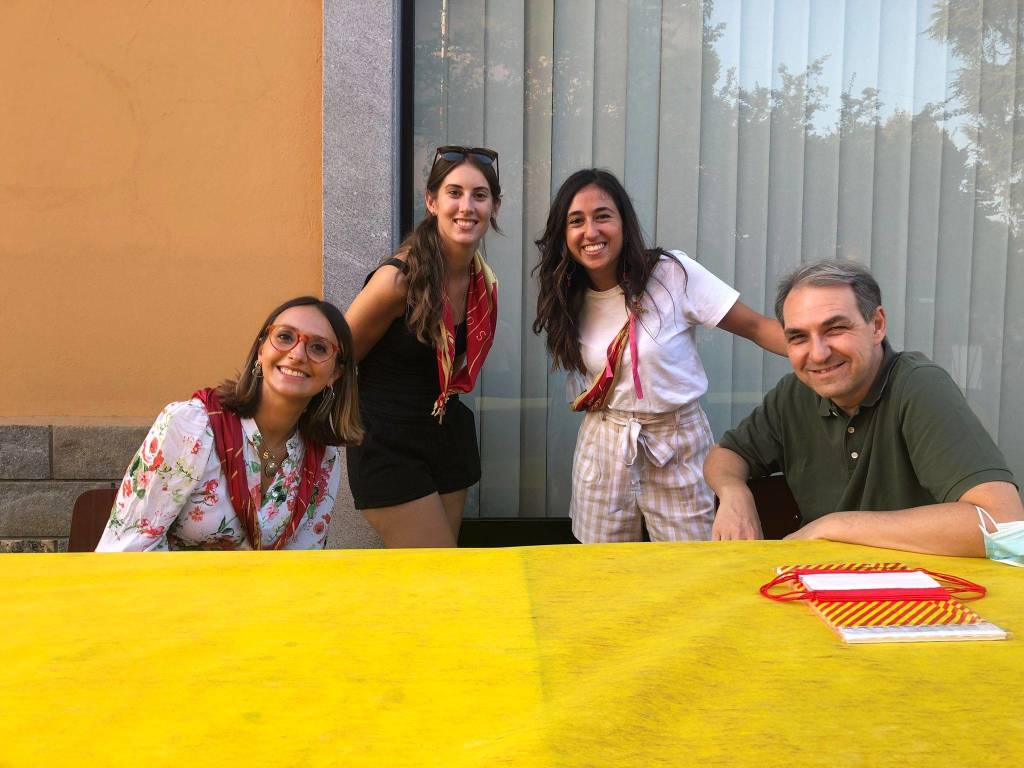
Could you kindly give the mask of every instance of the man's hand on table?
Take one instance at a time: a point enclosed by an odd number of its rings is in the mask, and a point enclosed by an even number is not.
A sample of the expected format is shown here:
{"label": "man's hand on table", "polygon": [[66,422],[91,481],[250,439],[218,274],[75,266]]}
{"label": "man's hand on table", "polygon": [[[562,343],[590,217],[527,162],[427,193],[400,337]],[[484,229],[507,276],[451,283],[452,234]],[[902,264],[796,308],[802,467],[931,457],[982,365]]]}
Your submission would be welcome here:
{"label": "man's hand on table", "polygon": [[710,451],[704,465],[705,480],[720,499],[712,529],[712,541],[763,539],[763,533],[752,494],[747,484],[749,473],[748,466],[743,458],[734,452],[716,445]]}
{"label": "man's hand on table", "polygon": [[745,487],[736,492],[726,495],[720,499],[712,529],[712,541],[763,539],[763,533],[752,495]]}

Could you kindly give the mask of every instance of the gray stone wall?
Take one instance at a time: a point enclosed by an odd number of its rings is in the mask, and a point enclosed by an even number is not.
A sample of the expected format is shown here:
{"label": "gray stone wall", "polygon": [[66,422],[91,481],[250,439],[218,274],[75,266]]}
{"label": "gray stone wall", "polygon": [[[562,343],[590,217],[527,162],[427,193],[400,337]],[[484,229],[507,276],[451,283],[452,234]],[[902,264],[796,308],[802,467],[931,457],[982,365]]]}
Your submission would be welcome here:
{"label": "gray stone wall", "polygon": [[[361,287],[366,274],[398,245],[399,119],[398,85],[400,29],[400,2],[373,0],[324,0],[324,78],[323,82],[324,188],[324,244],[323,267],[325,297],[346,308]],[[354,508],[348,490],[347,478],[343,478],[329,542],[330,547],[380,547],[380,539]]]}
{"label": "gray stone wall", "polygon": [[85,490],[115,486],[147,432],[147,426],[122,426],[26,425],[0,425],[0,552],[29,552],[62,551],[66,549],[74,501]]}

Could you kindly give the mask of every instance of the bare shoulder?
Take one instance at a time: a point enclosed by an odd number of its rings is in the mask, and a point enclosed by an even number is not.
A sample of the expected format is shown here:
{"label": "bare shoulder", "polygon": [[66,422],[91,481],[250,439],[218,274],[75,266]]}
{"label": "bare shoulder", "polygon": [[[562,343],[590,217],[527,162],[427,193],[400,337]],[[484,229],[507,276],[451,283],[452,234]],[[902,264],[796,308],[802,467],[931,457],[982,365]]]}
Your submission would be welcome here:
{"label": "bare shoulder", "polygon": [[377,268],[372,275],[367,283],[366,288],[373,286],[375,290],[389,296],[394,299],[400,299],[404,303],[408,289],[408,282],[404,265],[407,260],[407,253],[401,250]]}
{"label": "bare shoulder", "polygon": [[[361,325],[368,321],[372,324],[384,320],[388,322],[405,314],[408,289],[408,284],[403,270],[393,262],[386,262],[376,269],[350,306],[345,315],[350,325]],[[405,253],[400,252],[393,257],[399,261],[405,262]]]}

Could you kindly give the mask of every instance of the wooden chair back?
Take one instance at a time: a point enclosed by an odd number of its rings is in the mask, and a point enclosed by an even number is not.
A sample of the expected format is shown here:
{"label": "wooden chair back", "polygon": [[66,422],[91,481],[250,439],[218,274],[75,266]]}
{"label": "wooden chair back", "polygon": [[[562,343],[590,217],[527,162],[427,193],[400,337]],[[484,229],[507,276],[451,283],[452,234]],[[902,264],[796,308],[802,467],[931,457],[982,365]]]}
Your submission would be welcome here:
{"label": "wooden chair back", "polygon": [[794,497],[785,480],[784,475],[775,475],[751,480],[748,484],[753,495],[765,539],[781,539],[801,527],[803,523],[802,517]]}
{"label": "wooden chair back", "polygon": [[73,510],[68,545],[68,552],[87,552],[94,551],[107,524],[117,491],[111,488],[84,491],[76,500]]}

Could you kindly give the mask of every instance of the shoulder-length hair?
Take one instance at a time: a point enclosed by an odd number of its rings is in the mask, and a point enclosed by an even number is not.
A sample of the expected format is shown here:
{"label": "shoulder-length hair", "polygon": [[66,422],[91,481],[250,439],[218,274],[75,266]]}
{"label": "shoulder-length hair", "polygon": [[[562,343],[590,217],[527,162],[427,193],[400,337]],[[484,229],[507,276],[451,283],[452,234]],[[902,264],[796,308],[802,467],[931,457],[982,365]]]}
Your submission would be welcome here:
{"label": "shoulder-length hair", "polygon": [[[406,321],[409,328],[422,343],[438,345],[443,342],[440,331],[445,287],[445,264],[436,216],[428,211],[411,234],[406,237],[397,251],[405,254],[407,267],[404,277],[407,288],[407,306]],[[480,170],[487,182],[495,205],[501,200],[501,189],[494,165],[481,163],[470,152],[459,160],[450,161],[439,156],[435,161],[426,182],[426,191],[436,197],[444,180],[451,171],[465,162]],[[501,233],[493,214],[489,224],[496,232]]]}
{"label": "shoulder-length hair", "polygon": [[664,251],[659,248],[646,248],[638,218],[628,194],[617,178],[604,169],[582,169],[569,176],[560,187],[551,204],[544,233],[535,243],[539,250],[539,261],[530,273],[538,276],[539,288],[536,318],[531,326],[535,334],[546,333],[546,345],[556,367],[569,371],[585,372],[579,341],[579,317],[588,283],[587,272],[572,259],[566,243],[567,218],[574,197],[585,187],[595,185],[610,196],[618,209],[622,224],[622,250],[616,266],[617,280],[624,293],[627,307],[637,307],[654,268]]}
{"label": "shoulder-length hair", "polygon": [[[254,372],[260,348],[267,337],[268,329],[280,314],[295,306],[313,306],[323,314],[335,332],[340,348],[335,362],[340,375],[336,381],[314,396],[300,417],[297,428],[305,440],[333,446],[359,444],[364,436],[359,412],[356,370],[352,353],[353,345],[350,329],[342,313],[334,304],[312,296],[301,296],[285,302],[271,311],[263,323],[253,342],[240,374],[232,379],[227,379],[218,386],[217,393],[223,405],[243,417],[255,416],[261,397],[261,377]],[[323,403],[333,389],[333,402]]]}

